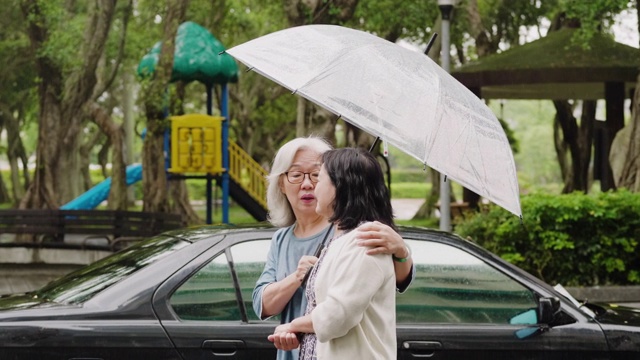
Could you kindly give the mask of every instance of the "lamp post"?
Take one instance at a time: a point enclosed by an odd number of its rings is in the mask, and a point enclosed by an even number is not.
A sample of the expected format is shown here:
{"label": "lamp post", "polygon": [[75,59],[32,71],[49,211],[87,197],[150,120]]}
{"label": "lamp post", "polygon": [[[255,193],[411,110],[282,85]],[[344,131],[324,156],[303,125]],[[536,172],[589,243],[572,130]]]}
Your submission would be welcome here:
{"label": "lamp post", "polygon": [[[437,3],[442,15],[441,44],[441,66],[448,74],[450,71],[450,19],[453,8],[457,1],[455,0],[438,0]],[[451,231],[450,191],[450,187],[446,181],[446,175],[441,173],[440,176],[440,230],[447,231]]]}

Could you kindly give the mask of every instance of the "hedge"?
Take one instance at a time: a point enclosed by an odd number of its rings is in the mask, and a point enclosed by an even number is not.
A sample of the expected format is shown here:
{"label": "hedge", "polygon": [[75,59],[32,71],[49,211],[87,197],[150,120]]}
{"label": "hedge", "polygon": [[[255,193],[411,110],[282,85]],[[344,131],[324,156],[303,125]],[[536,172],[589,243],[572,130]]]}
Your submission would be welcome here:
{"label": "hedge", "polygon": [[455,227],[455,232],[473,241],[550,284],[561,283],[566,286],[623,285],[640,284],[640,194],[621,190],[593,195],[578,193],[563,195],[534,194],[521,197],[523,220],[494,205],[487,210],[464,218]]}

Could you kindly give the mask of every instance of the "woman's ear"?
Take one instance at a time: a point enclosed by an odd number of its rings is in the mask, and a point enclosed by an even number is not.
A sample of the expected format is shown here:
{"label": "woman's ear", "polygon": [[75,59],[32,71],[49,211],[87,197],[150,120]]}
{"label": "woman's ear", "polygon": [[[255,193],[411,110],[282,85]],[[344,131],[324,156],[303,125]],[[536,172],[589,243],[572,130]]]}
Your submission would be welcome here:
{"label": "woman's ear", "polygon": [[283,177],[281,174],[278,178],[278,186],[280,190],[284,195],[285,193],[285,189],[284,184]]}

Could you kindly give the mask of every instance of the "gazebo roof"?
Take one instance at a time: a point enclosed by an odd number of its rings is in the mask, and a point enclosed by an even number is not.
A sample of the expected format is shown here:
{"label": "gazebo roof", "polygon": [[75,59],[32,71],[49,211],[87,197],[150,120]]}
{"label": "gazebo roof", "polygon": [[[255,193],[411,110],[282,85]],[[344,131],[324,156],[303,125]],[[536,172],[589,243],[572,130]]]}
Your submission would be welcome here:
{"label": "gazebo roof", "polygon": [[481,88],[481,97],[486,98],[521,99],[604,99],[605,82],[624,82],[626,93],[635,86],[640,66],[640,50],[617,42],[603,34],[598,34],[591,39],[589,49],[584,49],[581,45],[572,43],[571,39],[575,29],[566,28],[555,32],[550,32],[546,37],[479,60],[454,69],[452,75],[468,88]]}

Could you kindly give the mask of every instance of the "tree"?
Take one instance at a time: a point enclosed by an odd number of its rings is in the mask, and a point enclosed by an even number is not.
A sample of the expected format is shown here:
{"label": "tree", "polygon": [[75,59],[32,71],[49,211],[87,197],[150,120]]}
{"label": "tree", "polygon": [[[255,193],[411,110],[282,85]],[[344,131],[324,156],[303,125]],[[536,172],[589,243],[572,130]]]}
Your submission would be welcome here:
{"label": "tree", "polygon": [[11,171],[10,178],[12,193],[7,193],[4,179],[0,175],[0,202],[11,202],[16,207],[24,195],[25,188],[29,186],[31,179],[28,167],[28,144],[24,143],[21,134],[21,127],[26,134],[27,127],[34,121],[34,103],[31,90],[35,85],[35,69],[32,58],[24,55],[29,50],[29,40],[22,30],[23,26],[20,9],[14,6],[6,6],[3,11],[3,15],[0,20],[0,61],[3,65],[0,71],[0,76],[3,85],[0,89],[0,130],[6,131],[6,146],[0,147],[6,154]]}
{"label": "tree", "polygon": [[[616,186],[629,189],[634,192],[640,192],[640,90],[640,74],[635,87],[635,92],[632,101],[632,118],[625,131],[621,131],[616,137],[612,146],[612,151],[610,157],[620,153],[622,160],[622,166],[619,172],[614,172]],[[635,6],[639,21],[638,26],[638,31],[640,35],[640,2],[636,0]]]}
{"label": "tree", "polygon": [[[39,130],[34,179],[20,205],[23,208],[56,208],[61,204],[79,195],[82,188],[78,151],[84,125],[88,118],[93,118],[104,130],[111,121],[108,113],[103,110],[97,100],[108,88],[117,71],[119,61],[104,62],[104,68],[100,67],[116,11],[116,0],[97,0],[86,5],[73,2],[54,1],[22,0],[20,4],[24,16],[31,45],[31,55],[35,60],[36,73],[39,78],[38,86],[39,108],[38,122]],[[124,171],[119,171],[119,156],[114,156],[113,191],[121,191],[124,180]],[[119,141],[116,135],[111,142]]]}
{"label": "tree", "polygon": [[189,0],[167,0],[166,14],[163,18],[163,36],[161,42],[161,50],[156,68],[151,79],[144,84],[143,95],[145,112],[147,123],[147,131],[143,147],[143,210],[150,212],[169,212],[170,208],[167,193],[167,179],[165,171],[163,142],[166,125],[165,108],[168,104],[165,95],[171,79],[176,36],[178,27],[184,20]]}
{"label": "tree", "polygon": [[[569,144],[571,156],[571,170],[563,169],[563,175],[565,182],[564,193],[579,190],[587,192],[588,165],[590,160],[591,146],[593,139],[593,122],[595,118],[595,105],[590,101],[583,101],[583,115],[579,134],[575,119],[570,114],[566,105],[560,107],[556,104],[558,111],[556,118],[564,132],[564,142]],[[612,23],[613,16],[632,5],[633,1],[623,0],[600,0],[587,3],[577,0],[567,0],[564,4],[566,11],[566,17],[571,22],[580,24],[574,40],[587,48],[589,41],[595,34],[606,30],[605,24]],[[639,149],[633,146],[633,141],[630,140],[628,150],[625,154],[624,166],[616,182],[617,186],[626,187],[630,189],[640,189],[640,179],[636,178],[635,174],[640,169],[638,159]],[[633,113],[632,126],[634,129],[638,117],[637,110]],[[620,153],[614,149],[610,154]],[[639,5],[636,0],[636,10]]]}

